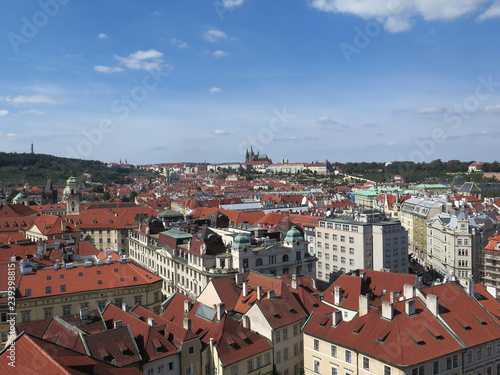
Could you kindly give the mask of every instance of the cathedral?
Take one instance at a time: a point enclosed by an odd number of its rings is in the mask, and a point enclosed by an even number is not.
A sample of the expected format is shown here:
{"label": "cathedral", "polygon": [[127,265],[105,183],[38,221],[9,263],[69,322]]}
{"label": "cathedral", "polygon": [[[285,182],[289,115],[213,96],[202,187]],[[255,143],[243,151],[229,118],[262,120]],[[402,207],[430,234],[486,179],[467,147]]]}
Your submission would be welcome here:
{"label": "cathedral", "polygon": [[251,151],[246,151],[245,163],[258,162],[264,162],[262,161],[269,162],[271,165],[272,161],[267,156],[267,154],[260,154],[258,150],[255,154],[251,145],[250,150]]}

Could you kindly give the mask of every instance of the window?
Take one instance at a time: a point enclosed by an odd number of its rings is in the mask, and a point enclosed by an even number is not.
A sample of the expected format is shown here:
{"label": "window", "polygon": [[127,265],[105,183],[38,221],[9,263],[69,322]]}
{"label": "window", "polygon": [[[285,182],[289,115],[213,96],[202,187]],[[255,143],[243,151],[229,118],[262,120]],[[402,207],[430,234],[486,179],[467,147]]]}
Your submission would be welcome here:
{"label": "window", "polygon": [[158,372],[159,374],[163,374],[164,372],[164,365],[162,364],[163,365],[158,366]]}
{"label": "window", "polygon": [[174,362],[172,361],[173,362],[169,362],[167,366],[168,366],[168,370],[169,372],[174,370]]}
{"label": "window", "polygon": [[30,320],[30,313],[28,310],[27,312],[23,312],[22,315],[22,321],[25,322],[29,322]]}
{"label": "window", "polygon": [[316,373],[320,373],[320,364],[319,360],[316,360],[315,358],[314,363],[314,372]]}
{"label": "window", "polygon": [[439,374],[439,361],[434,361],[433,364],[433,374]]}
{"label": "window", "polygon": [[288,348],[284,348],[283,353],[283,360],[286,361],[288,360]]}
{"label": "window", "polygon": [[391,375],[391,368],[388,366],[384,366],[384,375]]}
{"label": "window", "polygon": [[238,366],[236,365],[234,366],[232,366],[231,369],[231,375],[238,375]]}
{"label": "window", "polygon": [[481,360],[482,358],[482,348],[477,348],[476,355],[476,360]]}
{"label": "window", "polygon": [[265,365],[269,365],[271,362],[270,357],[270,353],[268,352],[264,354],[264,359]]}
{"label": "window", "polygon": [[46,294],[50,294],[51,292],[51,287],[49,286],[47,287],[46,288]]}
{"label": "window", "polygon": [[281,337],[280,332],[279,330],[276,330],[275,337],[276,337],[276,341],[277,343],[281,341]]}
{"label": "window", "polygon": [[262,366],[262,356],[258,356],[256,359],[256,364],[257,368],[263,367]]}
{"label": "window", "polygon": [[71,315],[71,306],[63,306],[63,316],[67,316]]}
{"label": "window", "polygon": [[315,351],[319,351],[319,341],[318,339],[314,339],[314,349]]}
{"label": "window", "polygon": [[298,324],[295,324],[293,328],[294,336],[297,336],[298,334],[299,328]]}
{"label": "window", "polygon": [[487,344],[486,347],[486,356],[488,357],[492,355],[492,349],[491,344]]}
{"label": "window", "polygon": [[317,252],[317,256],[318,258],[322,258],[322,252]]}
{"label": "window", "polygon": [[66,292],[66,285],[60,285],[60,291],[62,292]]}
{"label": "window", "polygon": [[354,238],[353,237],[349,237],[349,243],[353,244],[354,242]]}
{"label": "window", "polygon": [[9,337],[8,332],[2,332],[1,337],[1,342],[3,343],[7,342],[8,338]]}
{"label": "window", "polygon": [[298,343],[295,343],[294,346],[294,356],[297,356],[299,353]]}
{"label": "window", "polygon": [[152,368],[150,369],[147,370],[147,375],[154,375],[154,368]]}
{"label": "window", "polygon": [[99,301],[98,303],[98,307],[101,312],[104,311],[106,305],[106,301]]}
{"label": "window", "polygon": [[365,357],[363,357],[363,369],[367,371],[371,370],[370,369],[369,358]]}
{"label": "window", "polygon": [[287,340],[288,338],[288,330],[289,329],[285,328],[283,330],[283,340]]}
{"label": "window", "polygon": [[456,354],[457,355],[453,355],[453,364],[452,362],[453,368],[459,367],[458,366],[458,355]]}
{"label": "window", "polygon": [[121,309],[122,307],[122,301],[120,298],[119,300],[115,300],[115,305],[119,308]]}
{"label": "window", "polygon": [[336,241],[338,238],[336,234],[333,234],[332,237],[332,239]]}
{"label": "window", "polygon": [[47,320],[47,318],[52,318],[52,308],[46,308],[48,309],[44,309],[44,316]]}
{"label": "window", "polygon": [[425,375],[425,367],[422,365],[418,367],[412,369],[412,375]]}
{"label": "window", "polygon": [[351,363],[352,360],[351,351],[347,350],[345,352],[345,362],[350,363]]}
{"label": "window", "polygon": [[31,296],[31,289],[25,289],[25,295],[26,297]]}
{"label": "window", "polygon": [[345,242],[345,236],[341,236],[341,237],[340,241],[343,242]]}
{"label": "window", "polygon": [[337,347],[335,345],[331,345],[331,357],[336,358],[337,358]]}
{"label": "window", "polygon": [[276,351],[276,363],[279,363],[277,364],[281,363],[281,351]]}
{"label": "window", "polygon": [[190,346],[188,349],[188,353],[189,355],[193,355],[195,353],[195,349],[194,346]]}

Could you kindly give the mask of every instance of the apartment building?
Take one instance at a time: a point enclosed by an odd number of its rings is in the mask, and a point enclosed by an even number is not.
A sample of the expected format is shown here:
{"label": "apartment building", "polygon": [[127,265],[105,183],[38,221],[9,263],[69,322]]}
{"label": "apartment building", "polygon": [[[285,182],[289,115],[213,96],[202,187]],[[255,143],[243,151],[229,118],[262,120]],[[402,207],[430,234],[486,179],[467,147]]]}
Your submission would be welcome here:
{"label": "apartment building", "polygon": [[493,236],[496,230],[496,225],[490,217],[484,214],[472,216],[462,207],[457,216],[443,213],[435,216],[427,222],[427,240],[428,248],[426,256],[423,260],[437,271],[443,275],[454,276],[462,278],[466,277],[470,274],[476,280],[481,279],[482,269],[482,251],[488,243],[488,239]]}
{"label": "apartment building", "polygon": [[370,269],[379,270],[383,268],[395,272],[408,273],[408,234],[399,221],[391,219],[385,219],[384,215],[372,213],[368,215],[364,214],[321,219],[316,230],[316,255],[318,259],[316,278],[329,284],[340,275],[358,269]]}

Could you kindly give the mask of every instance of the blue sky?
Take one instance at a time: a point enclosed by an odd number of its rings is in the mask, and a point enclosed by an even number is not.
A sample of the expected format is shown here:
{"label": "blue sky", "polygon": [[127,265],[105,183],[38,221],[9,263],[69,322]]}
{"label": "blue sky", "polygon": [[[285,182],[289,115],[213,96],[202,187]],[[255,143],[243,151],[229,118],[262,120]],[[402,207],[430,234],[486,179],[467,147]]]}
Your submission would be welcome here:
{"label": "blue sky", "polygon": [[500,0],[231,0],[109,1],[46,0],[36,1],[4,0],[0,5],[0,150],[10,152],[28,152],[33,141],[36,152],[114,162],[120,159],[136,164],[183,161],[243,161],[245,149],[251,145],[277,162],[284,156],[291,161],[367,161],[455,159],[485,161],[498,160],[500,105]]}

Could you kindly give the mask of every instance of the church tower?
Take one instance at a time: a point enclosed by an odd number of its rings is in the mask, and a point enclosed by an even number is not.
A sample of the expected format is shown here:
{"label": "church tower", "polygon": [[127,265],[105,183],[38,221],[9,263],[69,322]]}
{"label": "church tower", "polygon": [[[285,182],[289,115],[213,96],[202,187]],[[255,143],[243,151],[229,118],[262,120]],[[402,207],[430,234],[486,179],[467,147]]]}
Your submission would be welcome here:
{"label": "church tower", "polygon": [[75,177],[70,177],[67,181],[67,185],[63,192],[63,197],[66,202],[67,206],[67,215],[78,215],[80,211],[80,204],[81,196],[78,183]]}

